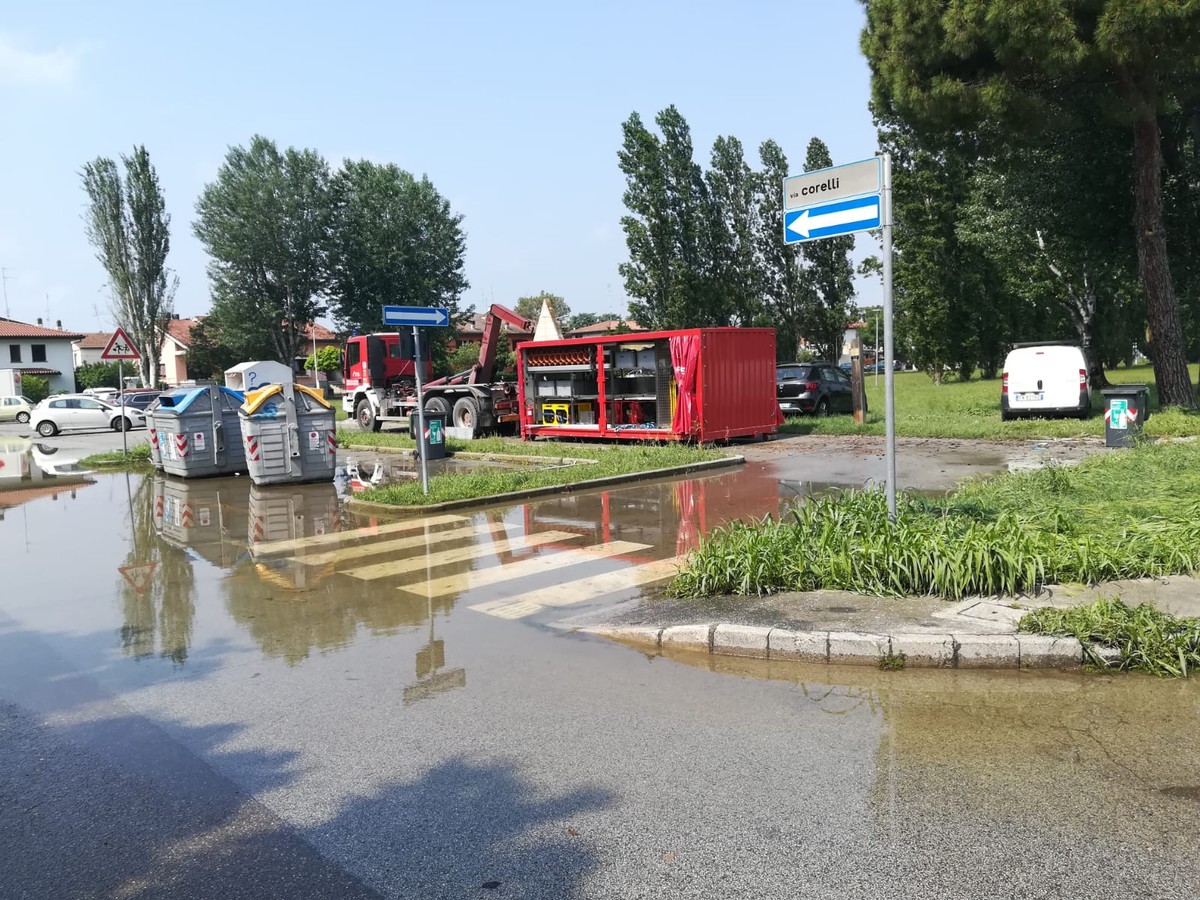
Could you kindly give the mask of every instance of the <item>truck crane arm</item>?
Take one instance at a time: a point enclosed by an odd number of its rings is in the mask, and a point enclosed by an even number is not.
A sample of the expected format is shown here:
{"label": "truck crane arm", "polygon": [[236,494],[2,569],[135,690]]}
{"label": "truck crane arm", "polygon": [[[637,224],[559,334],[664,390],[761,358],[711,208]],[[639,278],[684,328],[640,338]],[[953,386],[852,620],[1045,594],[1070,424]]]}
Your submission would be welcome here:
{"label": "truck crane arm", "polygon": [[478,359],[471,369],[429,382],[427,386],[466,384],[486,384],[493,381],[495,373],[495,360],[502,323],[506,323],[519,331],[532,331],[534,323],[501,304],[491,304],[485,319]]}

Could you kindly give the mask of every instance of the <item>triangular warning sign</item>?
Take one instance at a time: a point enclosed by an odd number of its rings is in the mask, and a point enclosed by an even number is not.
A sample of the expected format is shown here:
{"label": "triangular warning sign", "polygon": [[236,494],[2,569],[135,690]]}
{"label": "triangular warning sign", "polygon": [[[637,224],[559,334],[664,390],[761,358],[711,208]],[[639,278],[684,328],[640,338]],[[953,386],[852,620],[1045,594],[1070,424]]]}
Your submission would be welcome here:
{"label": "triangular warning sign", "polygon": [[109,340],[101,356],[101,360],[140,360],[140,355],[132,342],[122,328],[118,327]]}
{"label": "triangular warning sign", "polygon": [[137,594],[143,595],[147,592],[156,564],[152,562],[147,564],[132,566],[119,567],[119,571]]}

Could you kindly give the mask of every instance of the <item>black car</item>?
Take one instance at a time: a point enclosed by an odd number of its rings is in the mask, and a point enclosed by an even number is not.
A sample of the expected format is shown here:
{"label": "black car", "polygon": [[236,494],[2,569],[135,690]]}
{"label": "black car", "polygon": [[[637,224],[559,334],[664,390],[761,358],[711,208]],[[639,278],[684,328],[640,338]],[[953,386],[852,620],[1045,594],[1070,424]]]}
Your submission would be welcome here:
{"label": "black car", "polygon": [[145,412],[149,407],[160,395],[160,391],[150,390],[142,391],[127,391],[122,393],[113,401],[114,405],[129,406],[139,410]]}
{"label": "black car", "polygon": [[853,397],[850,377],[837,366],[828,362],[783,363],[777,366],[777,398],[781,409],[787,416],[801,413],[824,416],[834,413],[853,413]]}

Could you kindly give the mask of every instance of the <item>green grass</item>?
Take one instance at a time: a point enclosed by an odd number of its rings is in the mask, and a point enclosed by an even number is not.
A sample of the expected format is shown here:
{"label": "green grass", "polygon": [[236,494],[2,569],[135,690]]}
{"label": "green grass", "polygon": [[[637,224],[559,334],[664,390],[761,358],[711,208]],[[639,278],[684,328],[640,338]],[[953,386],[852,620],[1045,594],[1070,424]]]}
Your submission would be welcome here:
{"label": "green grass", "polygon": [[[1103,408],[1099,395],[1094,402],[1094,415],[1086,421],[1074,419],[1020,419],[1007,422],[1000,422],[1000,380],[947,381],[938,386],[925,373],[907,372],[895,375],[896,427],[899,436],[972,439],[1028,439],[1082,437],[1102,438],[1104,433]],[[839,415],[826,418],[800,417],[790,419],[781,429],[782,433],[836,435],[882,435],[884,431],[884,378],[867,375],[866,379],[869,415],[863,425],[856,424],[850,415]],[[1200,415],[1174,410],[1155,412],[1146,423],[1146,434],[1153,436],[1177,436],[1200,435]],[[1152,409],[1158,409],[1152,367],[1144,366],[1108,371],[1108,379],[1114,383],[1146,383],[1151,385]],[[1197,365],[1189,368],[1194,382],[1197,375]]]}
{"label": "green grass", "polygon": [[[710,448],[678,444],[650,445],[642,443],[627,445],[564,444],[555,442],[526,442],[502,438],[487,438],[468,442],[447,440],[448,449],[549,458],[546,466],[480,470],[458,474],[447,474],[430,479],[430,494],[423,495],[418,481],[375,487],[357,496],[363,500],[399,505],[424,505],[471,499],[484,499],[505,493],[542,487],[572,484],[595,479],[688,465],[724,457],[730,454]],[[380,446],[412,447],[414,442],[398,435],[346,433],[340,436],[346,444]],[[557,465],[553,462],[563,457],[581,458],[590,462],[570,465]]]}
{"label": "green grass", "polygon": [[[1134,669],[1162,676],[1186,677],[1200,665],[1200,619],[1175,617],[1144,604],[1131,608],[1116,598],[1099,600],[1089,605],[1069,609],[1041,608],[1021,618],[1019,631],[1041,634],[1076,637],[1083,644],[1090,663],[1101,668]],[[1096,647],[1117,649],[1121,654],[1115,661],[1107,659],[1097,652]]]}
{"label": "green grass", "polygon": [[140,470],[150,467],[150,446],[148,442],[140,442],[129,447],[128,457],[120,449],[91,455],[80,460],[79,464],[86,468],[108,468]]}
{"label": "green grass", "polygon": [[884,596],[930,595],[954,600],[969,595],[1032,593],[1049,583],[1098,583],[1112,580],[1196,572],[1200,562],[1200,441],[1145,445],[1129,452],[1095,456],[1074,467],[1053,467],[977,481],[940,500],[901,495],[895,523],[889,523],[882,491],[853,491],[811,498],[781,519],[736,523],[711,533],[695,551],[671,588],[677,596],[756,595],[791,590],[841,589]]}

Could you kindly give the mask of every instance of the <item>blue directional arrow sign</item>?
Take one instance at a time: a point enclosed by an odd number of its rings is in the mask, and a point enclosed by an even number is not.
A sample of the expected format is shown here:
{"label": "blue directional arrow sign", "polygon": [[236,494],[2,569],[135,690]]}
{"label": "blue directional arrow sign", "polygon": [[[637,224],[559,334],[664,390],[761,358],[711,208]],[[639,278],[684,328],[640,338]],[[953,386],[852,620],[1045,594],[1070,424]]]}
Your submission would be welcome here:
{"label": "blue directional arrow sign", "polygon": [[852,199],[811,206],[785,212],[784,243],[795,243],[879,228],[881,224],[880,195],[874,194]]}
{"label": "blue directional arrow sign", "polygon": [[395,326],[439,327],[448,325],[450,320],[448,308],[400,306],[392,306],[384,305],[383,310],[383,320],[385,324]]}

